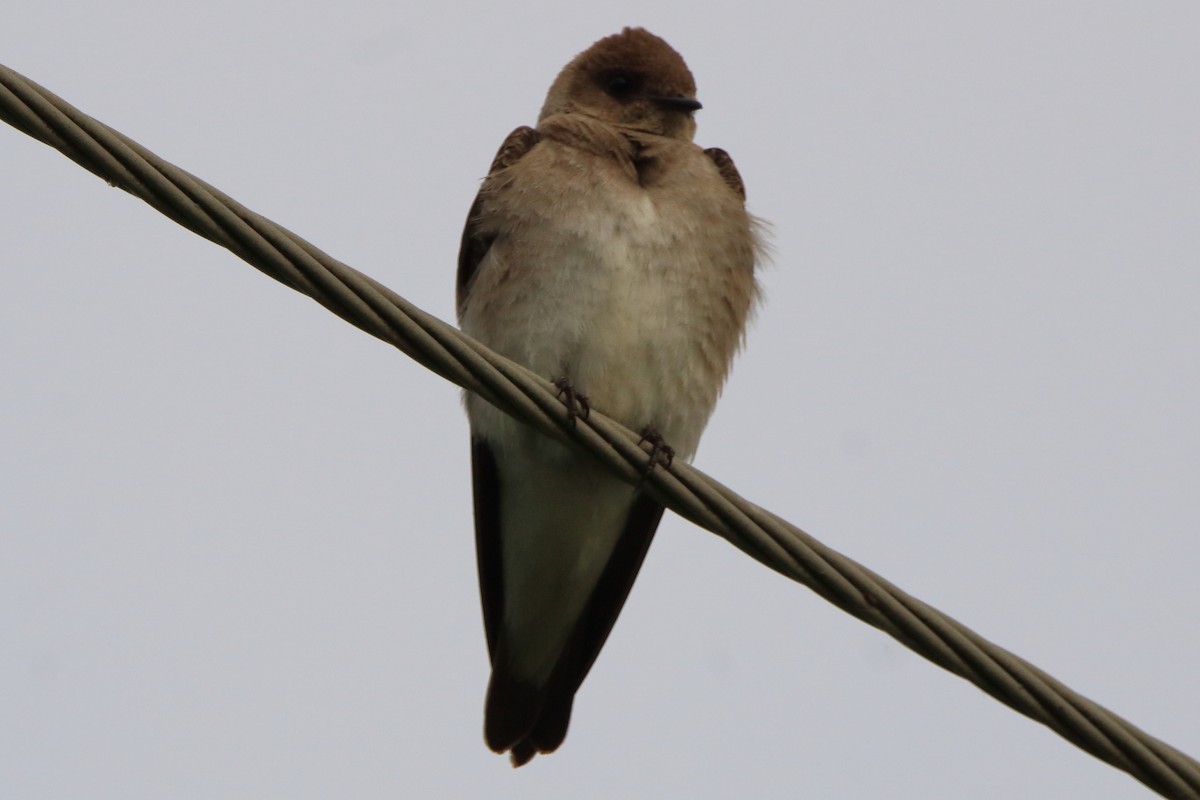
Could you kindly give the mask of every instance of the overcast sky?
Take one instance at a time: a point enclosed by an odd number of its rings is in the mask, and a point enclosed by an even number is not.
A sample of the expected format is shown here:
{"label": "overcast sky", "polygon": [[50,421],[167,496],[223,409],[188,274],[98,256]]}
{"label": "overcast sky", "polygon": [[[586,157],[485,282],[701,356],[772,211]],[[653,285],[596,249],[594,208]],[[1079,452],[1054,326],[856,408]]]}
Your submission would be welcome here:
{"label": "overcast sky", "polygon": [[[453,319],[454,260],[464,216],[497,145],[514,126],[532,123],[556,70],[593,41],[635,23],[662,35],[688,59],[703,102],[697,142],[729,150],[746,180],[752,212],[772,222],[774,250],[764,304],[696,460],[702,469],[1184,751],[1199,754],[1200,330],[1200,6],[1193,2],[1035,2],[523,3],[63,3],[6,0],[0,61],[445,319]],[[695,527],[668,516],[616,630],[579,695],[565,747],[517,772],[482,744],[482,706],[488,671],[474,566],[466,424],[456,388],[13,129],[0,127],[0,797],[36,800],[67,798],[729,797],[1142,798],[1148,790]]]}

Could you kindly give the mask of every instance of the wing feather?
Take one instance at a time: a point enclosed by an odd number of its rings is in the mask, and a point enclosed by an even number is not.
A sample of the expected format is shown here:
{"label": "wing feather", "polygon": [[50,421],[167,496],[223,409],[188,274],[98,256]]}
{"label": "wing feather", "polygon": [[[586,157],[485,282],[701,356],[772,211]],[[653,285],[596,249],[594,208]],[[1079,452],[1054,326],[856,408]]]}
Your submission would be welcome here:
{"label": "wing feather", "polygon": [[725,182],[744,200],[746,199],[745,187],[741,177],[731,157],[726,151],[720,148],[708,148],[703,151],[714,163]]}
{"label": "wing feather", "polygon": [[462,236],[458,260],[457,279],[457,303],[460,314],[464,307],[473,278],[496,237],[496,232],[488,229],[485,223],[485,205],[488,191],[496,175],[510,167],[528,153],[540,140],[540,134],[533,128],[521,126],[508,135],[497,152],[488,173],[469,211]]}

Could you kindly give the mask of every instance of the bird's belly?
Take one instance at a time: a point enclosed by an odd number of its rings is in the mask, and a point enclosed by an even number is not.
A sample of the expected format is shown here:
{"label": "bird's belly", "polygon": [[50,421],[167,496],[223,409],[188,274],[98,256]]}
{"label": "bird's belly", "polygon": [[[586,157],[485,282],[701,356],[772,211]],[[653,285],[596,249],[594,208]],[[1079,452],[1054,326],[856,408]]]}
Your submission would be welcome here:
{"label": "bird's belly", "polygon": [[[612,199],[602,213],[548,220],[535,241],[510,240],[507,247],[494,248],[482,270],[505,276],[488,285],[488,304],[470,308],[463,319],[464,331],[547,379],[566,378],[596,409],[635,430],[653,426],[683,459],[691,456],[715,403],[730,354],[710,347],[714,305],[722,302],[723,266],[714,263],[694,234],[698,220],[664,217],[644,192],[636,202]],[[473,420],[501,429],[509,426],[475,401],[470,404]]]}

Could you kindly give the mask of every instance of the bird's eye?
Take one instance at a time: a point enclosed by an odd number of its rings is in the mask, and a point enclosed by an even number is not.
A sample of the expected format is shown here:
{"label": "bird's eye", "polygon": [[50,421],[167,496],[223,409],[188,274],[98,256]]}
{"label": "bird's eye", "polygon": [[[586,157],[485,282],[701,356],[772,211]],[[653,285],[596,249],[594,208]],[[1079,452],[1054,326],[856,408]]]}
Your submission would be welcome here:
{"label": "bird's eye", "polygon": [[616,99],[624,99],[632,95],[638,90],[640,83],[636,75],[625,72],[615,72],[606,76],[602,82],[603,89],[607,94]]}

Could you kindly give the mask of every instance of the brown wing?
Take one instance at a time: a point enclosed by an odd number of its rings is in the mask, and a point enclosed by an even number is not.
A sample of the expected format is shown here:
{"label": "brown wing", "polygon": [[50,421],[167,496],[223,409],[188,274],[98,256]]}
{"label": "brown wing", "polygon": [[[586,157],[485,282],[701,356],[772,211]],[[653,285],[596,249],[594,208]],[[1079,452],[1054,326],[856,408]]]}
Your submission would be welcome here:
{"label": "brown wing", "polygon": [[457,283],[457,304],[461,313],[472,279],[480,264],[496,237],[494,232],[487,231],[481,223],[484,201],[489,181],[497,173],[513,165],[536,145],[540,139],[540,134],[533,128],[523,126],[516,129],[505,138],[493,161],[488,174],[470,209],[463,232],[458,260]]}
{"label": "brown wing", "polygon": [[714,163],[725,182],[745,201],[746,195],[744,184],[740,175],[732,159],[727,152],[719,148],[708,148],[703,151]]}

